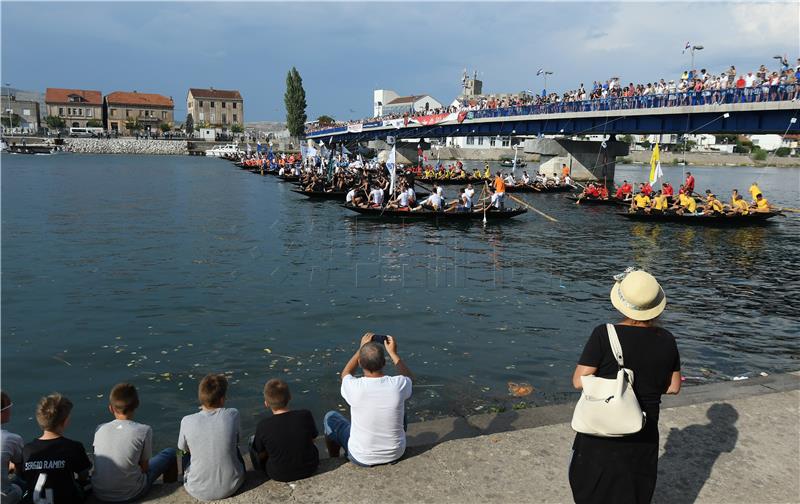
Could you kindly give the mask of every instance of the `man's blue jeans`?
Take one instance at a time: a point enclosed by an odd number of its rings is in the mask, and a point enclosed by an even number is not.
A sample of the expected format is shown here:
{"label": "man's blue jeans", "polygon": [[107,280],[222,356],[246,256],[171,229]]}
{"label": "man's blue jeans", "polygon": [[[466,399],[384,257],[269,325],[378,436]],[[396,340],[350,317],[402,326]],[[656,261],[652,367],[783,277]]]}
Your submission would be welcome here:
{"label": "man's blue jeans", "polygon": [[156,480],[168,470],[172,464],[176,464],[176,458],[177,450],[174,448],[166,448],[148,460],[147,483],[144,489],[135,497],[123,502],[136,502],[146,495]]}
{"label": "man's blue jeans", "polygon": [[[341,414],[335,411],[329,411],[325,416],[323,421],[324,433],[327,439],[334,442],[340,446],[347,454],[348,459],[355,464],[364,467],[369,467],[369,465],[361,463],[353,458],[349,453],[347,448],[350,435],[351,422]],[[407,418],[404,414],[403,423],[403,429],[407,430]]]}

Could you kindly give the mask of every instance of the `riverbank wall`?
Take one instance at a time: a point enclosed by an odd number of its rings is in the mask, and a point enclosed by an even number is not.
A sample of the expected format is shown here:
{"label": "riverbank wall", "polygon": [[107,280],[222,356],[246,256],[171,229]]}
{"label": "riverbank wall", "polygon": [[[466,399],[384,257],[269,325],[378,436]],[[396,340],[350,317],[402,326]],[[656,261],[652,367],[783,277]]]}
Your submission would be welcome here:
{"label": "riverbank wall", "polygon": [[[568,473],[574,431],[569,426],[574,402],[499,413],[441,419],[409,424],[406,455],[396,464],[361,469],[341,458],[322,460],[316,475],[290,484],[270,480],[249,468],[243,489],[224,503],[321,502],[373,503],[376,490],[387,503],[421,502],[464,503],[507,502],[572,502]],[[686,387],[676,396],[664,396],[659,423],[660,437],[658,480],[653,503],[691,502],[706,503],[735,502],[800,502],[800,456],[800,372]],[[167,504],[196,503],[178,483],[154,486],[146,501]]]}
{"label": "riverbank wall", "polygon": [[70,152],[85,154],[118,154],[139,155],[185,155],[189,153],[188,142],[184,140],[161,140],[126,138],[110,139],[75,138],[64,139],[64,144]]}
{"label": "riverbank wall", "polygon": [[[773,155],[768,155],[767,159],[763,161],[754,160],[749,154],[732,154],[709,152],[690,152],[686,153],[660,152],[661,164],[675,164],[685,161],[688,165],[711,166],[753,166],[800,167],[800,157],[781,157]],[[638,164],[649,164],[653,151],[632,151],[623,159],[617,158],[618,163],[628,162]]]}

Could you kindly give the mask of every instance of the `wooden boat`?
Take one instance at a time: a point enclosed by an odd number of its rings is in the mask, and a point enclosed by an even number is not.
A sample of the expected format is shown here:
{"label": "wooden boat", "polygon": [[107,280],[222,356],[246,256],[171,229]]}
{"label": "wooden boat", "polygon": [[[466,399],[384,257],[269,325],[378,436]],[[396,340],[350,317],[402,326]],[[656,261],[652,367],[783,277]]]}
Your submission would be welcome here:
{"label": "wooden boat", "polygon": [[[385,220],[425,220],[448,221],[463,221],[482,220],[484,216],[483,211],[463,212],[441,212],[425,210],[412,211],[391,209],[357,207],[349,204],[344,204],[342,206],[363,216],[374,218],[379,218]],[[526,213],[528,209],[522,208],[514,208],[516,209],[496,210],[490,210],[485,213],[487,221],[493,221],[506,220],[519,215]]]}
{"label": "wooden boat", "polygon": [[562,186],[535,186],[528,184],[521,184],[513,185],[506,185],[506,193],[555,193],[574,192],[575,187],[566,185]]}
{"label": "wooden boat", "polygon": [[422,177],[416,177],[414,181],[429,185],[435,183],[439,185],[456,185],[465,186],[470,183],[475,186],[482,185],[485,181],[491,184],[494,179],[487,180],[485,179],[477,179],[472,177],[445,179],[430,179]]}
{"label": "wooden boat", "polygon": [[332,191],[328,192],[324,191],[309,191],[301,189],[292,189],[291,191],[305,196],[310,199],[325,200],[337,200],[344,201],[346,197],[348,191]]}
{"label": "wooden boat", "polygon": [[778,212],[755,212],[744,215],[738,214],[729,216],[727,215],[679,214],[671,212],[665,213],[625,212],[621,212],[617,214],[634,221],[663,222],[676,223],[714,227],[732,227],[761,226],[769,224],[768,220],[778,214]]}
{"label": "wooden boat", "polygon": [[300,180],[300,176],[292,175],[276,175],[277,179],[287,182],[297,182]]}
{"label": "wooden boat", "polygon": [[[514,162],[512,158],[502,158],[499,164],[504,167],[508,167],[510,168],[514,167]],[[521,168],[526,166],[526,162],[520,159],[517,159],[516,164],[516,168]]]}
{"label": "wooden boat", "polygon": [[[621,206],[626,207],[630,206],[630,201],[621,200],[614,197],[609,197],[608,199],[592,198],[584,198],[580,200],[580,205],[592,205],[596,206],[600,205],[609,206]],[[577,202],[579,198],[577,195],[570,195],[565,198],[566,199],[573,202]]]}

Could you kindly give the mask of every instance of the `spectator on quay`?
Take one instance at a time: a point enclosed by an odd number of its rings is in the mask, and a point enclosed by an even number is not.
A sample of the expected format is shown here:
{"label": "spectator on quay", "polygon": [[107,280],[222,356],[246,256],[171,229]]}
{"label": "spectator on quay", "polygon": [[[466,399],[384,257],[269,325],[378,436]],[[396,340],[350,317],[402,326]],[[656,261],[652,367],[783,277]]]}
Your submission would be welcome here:
{"label": "spectator on quay", "polygon": [[238,450],[240,427],[240,417],[237,408],[224,408],[228,383],[223,374],[209,374],[202,379],[198,388],[198,398],[202,409],[198,412],[184,417],[181,421],[178,443],[178,448],[186,453],[183,458],[184,487],[189,494],[199,500],[206,501],[226,498],[234,494],[244,482],[245,471],[244,462]]}
{"label": "spectator on quay", "polygon": [[291,396],[288,384],[278,379],[271,379],[264,385],[264,404],[273,413],[258,423],[252,445],[252,452],[255,456],[253,461],[255,466],[264,470],[271,479],[283,482],[288,482],[306,478],[314,474],[319,464],[319,454],[313,440],[319,435],[311,411],[303,409],[299,410],[290,410],[288,406]]}
{"label": "spectator on quay", "polygon": [[177,476],[176,448],[166,448],[152,458],[153,432],[150,426],[133,421],[134,414],[140,403],[137,390],[133,384],[121,383],[113,387],[109,395],[109,412],[115,417],[113,421],[100,425],[95,432],[93,445],[95,463],[92,479],[93,492],[99,500],[111,502],[127,502],[141,499],[161,475],[165,475],[165,480],[174,481]]}
{"label": "spectator on quay", "polygon": [[[350,461],[361,466],[373,466],[394,462],[404,455],[406,445],[405,426],[405,402],[412,395],[412,374],[397,353],[396,337],[386,335],[382,344],[373,340],[374,334],[369,332],[362,336],[359,348],[345,366],[341,374],[341,394],[350,406],[352,423],[340,413],[331,411],[324,416],[324,427],[327,448],[331,457],[338,457],[340,448],[344,448]],[[387,377],[384,373],[385,361],[384,347],[400,375]],[[362,368],[364,376],[360,378],[353,376],[358,366]]]}
{"label": "spectator on quay", "polygon": [[68,426],[73,405],[69,399],[57,393],[41,398],[36,408],[36,420],[43,432],[41,436],[25,445],[23,451],[24,470],[23,475],[34,502],[45,502],[55,504],[71,504],[83,502],[86,494],[85,487],[89,481],[89,471],[91,464],[82,443],[65,438],[63,434]]}
{"label": "spectator on quay", "polygon": [[[573,454],[569,470],[569,480],[575,502],[579,504],[592,503],[650,502],[656,486],[659,445],[658,421],[661,394],[678,394],[681,384],[680,359],[674,336],[668,331],[654,324],[666,305],[666,296],[653,275],[630,268],[622,274],[615,276],[615,283],[611,290],[611,303],[625,318],[614,326],[623,351],[625,366],[633,371],[635,378],[633,389],[642,409],[647,414],[647,421],[640,432],[622,437],[600,437],[577,433],[573,445]],[[574,388],[582,389],[581,377],[591,375],[610,379],[617,375],[618,365],[610,346],[606,325],[599,325],[594,329],[581,355],[573,376]]]}
{"label": "spectator on quay", "polygon": [[[3,504],[16,504],[22,499],[25,483],[18,477],[23,467],[23,453],[24,443],[21,436],[2,429],[2,469],[0,495]],[[11,415],[12,402],[6,392],[2,390],[0,404],[0,422],[4,425],[10,421]],[[14,478],[9,477],[9,469],[14,469]]]}

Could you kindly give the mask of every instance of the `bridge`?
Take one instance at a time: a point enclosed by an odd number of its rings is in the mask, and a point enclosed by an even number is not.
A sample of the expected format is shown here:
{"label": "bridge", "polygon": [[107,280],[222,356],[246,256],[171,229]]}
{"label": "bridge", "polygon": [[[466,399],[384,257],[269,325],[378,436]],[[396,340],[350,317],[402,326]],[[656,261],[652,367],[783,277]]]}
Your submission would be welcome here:
{"label": "bridge", "polygon": [[[613,141],[615,134],[783,134],[800,132],[800,100],[792,99],[799,95],[794,86],[775,86],[727,90],[718,92],[678,93],[581,101],[475,110],[387,119],[377,119],[340,125],[306,133],[306,138],[331,144],[371,141],[386,141],[390,136],[396,140],[472,136],[513,136],[532,137],[525,144],[525,152],[543,155],[542,169],[549,173],[562,163],[577,168],[578,179],[602,179],[613,175],[614,157],[627,154],[627,144]],[[566,137],[589,135],[610,135],[610,142],[580,142],[563,138],[540,138],[544,135]]]}

